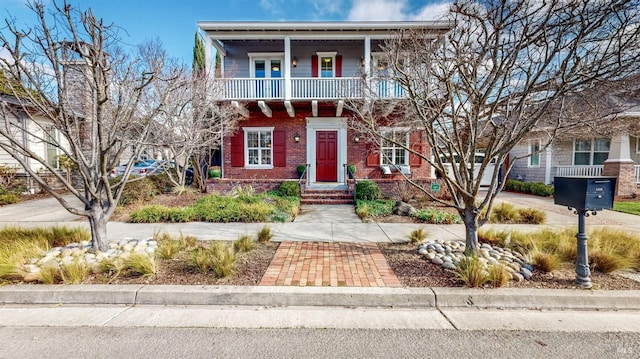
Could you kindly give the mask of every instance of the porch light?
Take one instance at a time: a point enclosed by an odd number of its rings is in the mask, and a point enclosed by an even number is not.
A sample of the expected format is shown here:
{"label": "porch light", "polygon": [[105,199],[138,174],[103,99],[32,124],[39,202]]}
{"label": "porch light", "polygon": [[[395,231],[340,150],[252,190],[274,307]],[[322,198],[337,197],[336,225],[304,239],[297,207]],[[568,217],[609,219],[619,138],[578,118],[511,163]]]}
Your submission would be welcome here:
{"label": "porch light", "polygon": [[296,132],[294,136],[294,139],[296,143],[298,143],[300,139],[300,137],[299,133]]}
{"label": "porch light", "polygon": [[292,59],[292,65],[294,68],[297,67],[298,61],[297,63],[297,58],[294,56]]}
{"label": "porch light", "polygon": [[360,137],[359,133],[355,133],[354,137],[353,139],[354,143],[359,143],[360,139]]}
{"label": "porch light", "polygon": [[280,69],[279,65],[273,65],[271,69],[275,72],[280,71]]}

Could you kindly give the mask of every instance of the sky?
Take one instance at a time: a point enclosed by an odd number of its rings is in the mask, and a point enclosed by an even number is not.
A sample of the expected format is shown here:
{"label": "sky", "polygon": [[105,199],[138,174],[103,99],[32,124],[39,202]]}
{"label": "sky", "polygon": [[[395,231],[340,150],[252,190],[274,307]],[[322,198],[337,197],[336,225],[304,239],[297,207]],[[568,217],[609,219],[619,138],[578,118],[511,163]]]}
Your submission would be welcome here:
{"label": "sky", "polygon": [[[448,8],[450,1],[444,0],[207,0],[68,0],[70,4],[74,5],[81,9],[91,8],[95,16],[115,25],[122,29],[121,34],[122,40],[129,45],[137,45],[148,39],[159,39],[170,55],[191,64],[194,39],[198,21],[401,21],[438,19]],[[35,23],[33,13],[26,6],[27,0],[0,0],[0,19],[13,18],[20,24],[28,25]],[[49,4],[54,0],[43,0],[45,4]]]}

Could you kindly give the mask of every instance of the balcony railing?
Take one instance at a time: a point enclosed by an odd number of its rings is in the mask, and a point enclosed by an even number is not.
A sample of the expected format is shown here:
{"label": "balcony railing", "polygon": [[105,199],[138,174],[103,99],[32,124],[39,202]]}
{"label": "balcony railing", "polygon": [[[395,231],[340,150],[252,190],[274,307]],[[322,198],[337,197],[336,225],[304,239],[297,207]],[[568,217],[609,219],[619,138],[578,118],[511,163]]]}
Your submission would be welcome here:
{"label": "balcony railing", "polygon": [[637,185],[638,184],[640,184],[640,165],[634,165],[635,175]]}
{"label": "balcony railing", "polygon": [[371,78],[369,86],[365,86],[361,77],[315,78],[292,78],[289,82],[283,79],[241,78],[219,79],[224,84],[222,98],[228,100],[327,100],[349,98],[364,98],[366,91],[371,91],[370,96],[384,98],[401,98],[405,96],[405,89],[394,81]]}
{"label": "balcony railing", "polygon": [[574,166],[556,166],[556,176],[571,177],[577,177],[581,176],[594,177],[601,176],[603,169],[604,165],[578,165]]}

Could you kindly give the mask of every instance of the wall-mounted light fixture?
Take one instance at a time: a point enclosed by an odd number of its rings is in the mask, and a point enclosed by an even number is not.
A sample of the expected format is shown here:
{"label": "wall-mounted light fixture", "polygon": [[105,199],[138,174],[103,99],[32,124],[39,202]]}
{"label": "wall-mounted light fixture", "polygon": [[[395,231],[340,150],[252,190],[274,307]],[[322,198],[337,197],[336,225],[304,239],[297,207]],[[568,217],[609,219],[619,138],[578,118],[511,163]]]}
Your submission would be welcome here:
{"label": "wall-mounted light fixture", "polygon": [[360,137],[359,133],[355,133],[354,137],[353,139],[354,143],[359,143],[360,139]]}
{"label": "wall-mounted light fixture", "polygon": [[299,133],[296,132],[294,136],[294,140],[297,144],[300,140],[300,136]]}
{"label": "wall-mounted light fixture", "polygon": [[296,57],[294,56],[292,59],[292,65],[294,68],[297,67],[298,62]]}

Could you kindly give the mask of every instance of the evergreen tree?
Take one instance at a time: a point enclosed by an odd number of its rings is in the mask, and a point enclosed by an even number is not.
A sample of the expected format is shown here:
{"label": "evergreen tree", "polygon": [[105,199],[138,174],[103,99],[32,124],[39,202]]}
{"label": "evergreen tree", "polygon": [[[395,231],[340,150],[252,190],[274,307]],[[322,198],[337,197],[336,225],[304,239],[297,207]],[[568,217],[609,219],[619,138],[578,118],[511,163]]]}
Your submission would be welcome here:
{"label": "evergreen tree", "polygon": [[203,42],[197,31],[195,34],[195,41],[193,49],[193,62],[192,67],[194,71],[200,73],[204,71],[206,66],[205,54],[205,50]]}

